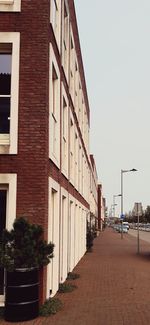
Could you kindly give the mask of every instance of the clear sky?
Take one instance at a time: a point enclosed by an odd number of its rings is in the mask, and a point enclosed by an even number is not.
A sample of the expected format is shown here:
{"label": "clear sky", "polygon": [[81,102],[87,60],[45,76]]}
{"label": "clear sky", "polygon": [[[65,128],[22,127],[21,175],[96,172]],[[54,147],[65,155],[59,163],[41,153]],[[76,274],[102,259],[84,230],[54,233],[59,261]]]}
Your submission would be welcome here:
{"label": "clear sky", "polygon": [[[124,210],[127,212],[133,208],[134,202],[142,202],[144,208],[150,204],[150,0],[74,0],[75,4],[83,60],[91,114],[91,124],[90,151],[95,157],[99,179],[103,186],[103,195],[106,197],[107,205],[110,208],[113,201],[113,195],[120,194],[120,179],[121,169],[128,169],[137,168],[137,172],[124,174],[123,180],[124,196]],[[117,213],[120,213],[120,197],[115,200],[117,204],[116,208]]]}

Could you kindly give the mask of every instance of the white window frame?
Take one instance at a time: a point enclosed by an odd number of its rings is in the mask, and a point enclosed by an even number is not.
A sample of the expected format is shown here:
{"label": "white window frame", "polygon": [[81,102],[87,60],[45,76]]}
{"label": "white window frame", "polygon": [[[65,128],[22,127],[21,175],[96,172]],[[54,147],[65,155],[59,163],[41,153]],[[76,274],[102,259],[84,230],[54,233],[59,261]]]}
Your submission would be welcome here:
{"label": "white window frame", "polygon": [[59,266],[59,282],[62,283],[66,280],[67,274],[67,254],[68,246],[67,248],[68,228],[68,193],[65,189],[61,187],[61,201],[60,220],[60,224],[59,222],[60,230],[60,237],[59,241],[60,247]]}
{"label": "white window frame", "polygon": [[70,31],[70,58],[69,75],[69,89],[71,96],[73,104],[74,104],[74,98],[75,94],[74,83],[75,67],[75,45],[73,35],[72,28]]}
{"label": "white window frame", "polygon": [[78,169],[79,167],[78,168],[79,153],[79,142],[78,137],[79,139],[77,130],[76,128],[75,133],[75,186],[78,191]]}
{"label": "white window frame", "polygon": [[70,110],[69,125],[70,123],[69,128],[70,132],[69,137],[69,144],[70,142],[69,149],[69,177],[70,181],[74,186],[74,180],[75,164],[74,159],[75,151],[74,144],[75,146],[74,140],[74,136],[75,128],[74,130],[75,125],[73,117],[71,113],[71,112]]}
{"label": "white window frame", "polygon": [[[52,25],[53,29],[57,44],[59,50],[60,52],[60,42],[61,26],[61,0],[51,0],[50,3],[50,21]],[[54,16],[55,14],[55,18]]]}
{"label": "white window frame", "polygon": [[[68,4],[67,0],[63,0],[62,5],[62,66],[63,66],[67,81],[68,81],[68,72],[69,54],[69,13]],[[66,10],[66,17],[65,14],[65,8]]]}
{"label": "white window frame", "polygon": [[[50,59],[49,78],[49,83],[50,87],[49,92],[49,157],[60,169],[60,73],[59,69],[54,53],[51,43],[50,46]],[[53,69],[53,65],[56,72],[58,78],[57,93],[57,97],[56,95],[57,100],[56,105],[55,115],[54,117],[53,106],[53,75],[52,77]],[[55,141],[55,145],[54,147],[54,143]]]}
{"label": "white window frame", "polygon": [[[54,296],[58,290],[59,282],[58,284],[59,272],[59,226],[60,206],[60,185],[55,181],[51,178],[49,176],[49,195],[48,216],[48,242],[53,242],[55,246],[54,249],[54,256],[50,263],[48,264],[47,269],[47,292],[46,294],[47,298]],[[53,204],[54,206],[54,211],[53,208]],[[54,200],[54,202],[51,201]]]}
{"label": "white window frame", "polygon": [[12,59],[11,80],[11,91],[10,112],[10,128],[9,139],[5,140],[5,136],[4,135],[0,135],[0,154],[17,154],[18,150],[18,116],[19,94],[19,66],[20,44],[20,33],[18,32],[0,32],[0,43],[11,43],[12,45]]}
{"label": "white window frame", "polygon": [[78,101],[79,95],[79,88],[78,90],[79,86],[78,88],[79,78],[79,71],[77,57],[75,60],[75,69],[74,84],[74,92],[75,90],[74,98],[74,102],[75,110],[77,118],[78,118],[78,110],[79,108],[78,103],[79,99]]}
{"label": "white window frame", "polygon": [[[69,108],[68,104],[68,100],[65,89],[62,82],[62,99],[61,110],[62,130],[61,135],[62,133],[61,140],[61,160],[62,164],[61,169],[62,169],[62,173],[68,178],[68,143],[68,112]],[[64,99],[66,103],[65,112],[64,111],[64,104],[63,106]],[[64,152],[64,146],[65,148],[65,155]],[[65,117],[64,115],[65,113]],[[65,122],[65,126],[64,124]],[[65,127],[65,131],[64,129]]]}
{"label": "white window frame", "polygon": [[[7,188],[8,191],[7,196],[7,202],[6,221],[6,228],[7,230],[11,230],[15,219],[16,219],[16,208],[17,190],[17,174],[0,174],[0,188]],[[0,306],[3,306],[4,304],[4,295],[0,295]]]}
{"label": "white window frame", "polygon": [[21,10],[21,0],[0,0],[0,11],[6,11],[10,12],[11,11],[16,12],[20,12]]}

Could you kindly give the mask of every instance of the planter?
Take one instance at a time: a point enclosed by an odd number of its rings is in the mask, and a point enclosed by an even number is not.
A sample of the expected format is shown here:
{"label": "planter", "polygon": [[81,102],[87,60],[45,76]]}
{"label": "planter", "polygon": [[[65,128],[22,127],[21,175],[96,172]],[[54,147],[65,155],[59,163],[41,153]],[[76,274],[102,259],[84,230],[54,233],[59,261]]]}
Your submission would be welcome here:
{"label": "planter", "polygon": [[38,269],[36,268],[21,268],[11,272],[6,271],[6,276],[5,299],[5,320],[13,322],[30,320],[38,317],[39,311],[39,290]]}

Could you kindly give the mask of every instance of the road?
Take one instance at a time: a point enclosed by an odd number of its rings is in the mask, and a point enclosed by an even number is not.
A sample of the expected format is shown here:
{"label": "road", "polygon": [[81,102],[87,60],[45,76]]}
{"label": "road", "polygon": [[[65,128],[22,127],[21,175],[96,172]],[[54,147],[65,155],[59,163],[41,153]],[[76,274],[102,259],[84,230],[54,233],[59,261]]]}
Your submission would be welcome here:
{"label": "road", "polygon": [[[139,238],[145,241],[150,243],[150,232],[143,231],[139,231]],[[129,229],[128,234],[133,235],[131,236],[137,237],[137,230]]]}

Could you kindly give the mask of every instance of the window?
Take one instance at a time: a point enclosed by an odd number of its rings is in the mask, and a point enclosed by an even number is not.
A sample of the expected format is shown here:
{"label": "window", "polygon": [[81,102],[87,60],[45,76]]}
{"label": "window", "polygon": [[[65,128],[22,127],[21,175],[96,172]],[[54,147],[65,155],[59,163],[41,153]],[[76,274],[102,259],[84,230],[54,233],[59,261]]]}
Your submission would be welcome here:
{"label": "window", "polygon": [[61,0],[51,0],[50,15],[50,21],[52,25],[55,36],[57,43],[59,49],[60,47],[60,20],[61,14],[60,16],[61,10]]}
{"label": "window", "polygon": [[74,125],[73,120],[74,119],[70,118],[70,180],[74,185]]}
{"label": "window", "polygon": [[18,108],[19,86],[19,49],[20,33],[0,33],[0,154],[17,154],[18,130]]}
{"label": "window", "polygon": [[52,67],[52,98],[53,102],[52,109],[53,128],[53,151],[54,155],[56,155],[57,143],[57,125],[58,121],[57,118],[58,113],[57,110],[57,100],[58,84],[58,78],[54,65]]}
{"label": "window", "polygon": [[53,102],[52,109],[52,113],[56,120],[57,112],[57,99],[58,83],[58,77],[53,63],[52,68],[52,90]]}
{"label": "window", "polygon": [[49,120],[50,118],[49,127],[49,156],[58,167],[60,167],[60,73],[52,47],[51,45],[50,47],[50,76],[49,74],[50,82],[49,107]]}
{"label": "window", "polygon": [[79,155],[78,159],[79,163],[78,168],[79,173],[78,174],[78,185],[79,191],[81,194],[82,184],[81,186],[82,174],[82,153],[81,144],[79,144]]}
{"label": "window", "polygon": [[62,16],[63,14],[62,21],[62,65],[63,65],[67,80],[68,80],[68,65],[69,57],[68,59],[69,43],[68,44],[69,36],[69,18],[68,7],[66,1],[64,0],[63,3],[63,11]]}
{"label": "window", "polygon": [[77,190],[78,188],[78,155],[79,151],[78,138],[77,132],[75,132],[75,185]]}
{"label": "window", "polygon": [[54,257],[47,267],[47,298],[49,298],[49,296],[53,296],[58,290],[59,267],[59,239],[60,211],[60,185],[51,178],[49,178],[49,202],[48,223],[48,242],[52,241],[55,245],[54,250]]}
{"label": "window", "polygon": [[74,101],[75,111],[78,118],[78,98],[79,96],[78,83],[79,74],[78,69],[77,60],[75,63],[75,76],[74,80],[75,86],[74,84],[75,93],[75,97]]}
{"label": "window", "polygon": [[67,127],[66,123],[67,119],[66,113],[67,115],[67,105],[65,100],[63,97],[63,122],[62,120],[63,126],[63,161],[65,164],[67,157]]}
{"label": "window", "polygon": [[0,43],[0,130],[1,140],[3,137],[5,144],[9,144],[10,123],[10,109],[11,89],[11,73],[12,53],[12,44],[10,43]]}
{"label": "window", "polygon": [[21,11],[21,0],[0,0],[0,11]]}
{"label": "window", "polygon": [[61,148],[62,156],[62,172],[66,175],[64,176],[68,176],[68,104],[66,95],[64,91],[64,87],[63,86],[62,90],[64,94],[62,98],[62,150]]}
{"label": "window", "polygon": [[[0,174],[0,234],[2,233],[3,229],[7,228],[9,230],[11,229],[14,221],[16,217],[16,199],[17,179],[17,175],[15,174]],[[0,269],[0,305],[4,305],[4,276],[3,269]]]}
{"label": "window", "polygon": [[73,104],[74,102],[74,82],[75,66],[75,54],[74,45],[73,36],[71,36],[70,39],[70,76],[69,85],[70,93],[72,98]]}

